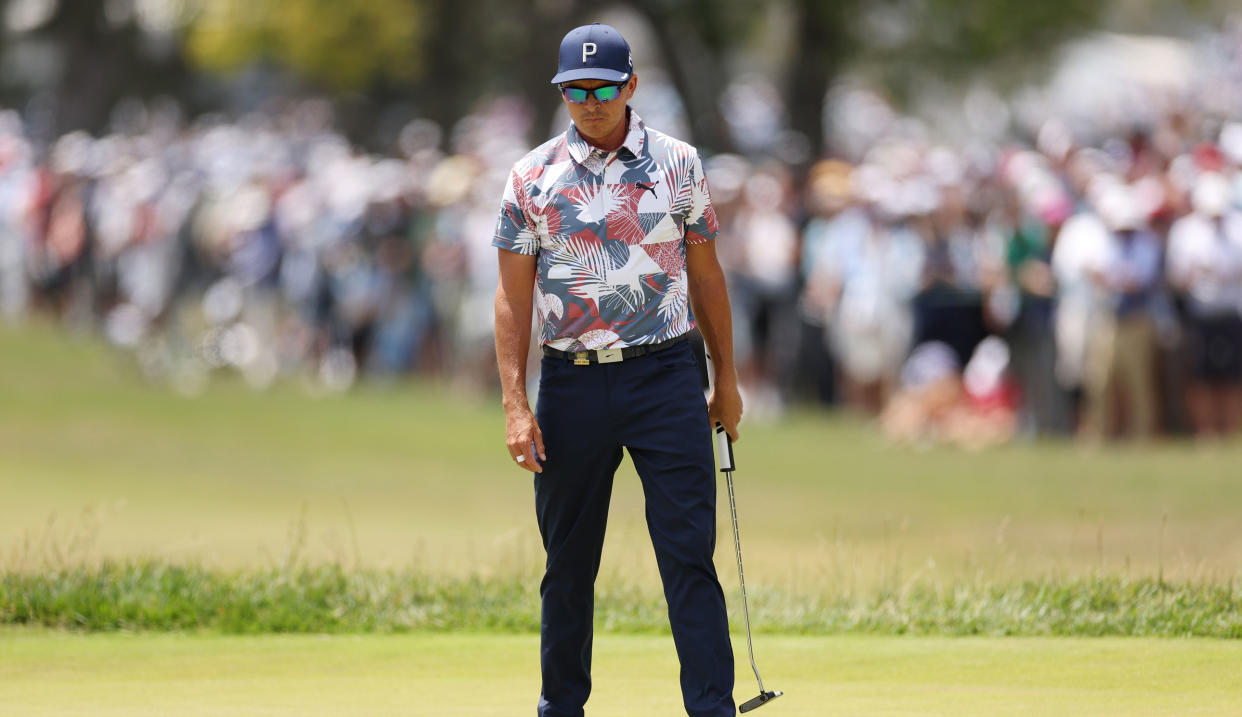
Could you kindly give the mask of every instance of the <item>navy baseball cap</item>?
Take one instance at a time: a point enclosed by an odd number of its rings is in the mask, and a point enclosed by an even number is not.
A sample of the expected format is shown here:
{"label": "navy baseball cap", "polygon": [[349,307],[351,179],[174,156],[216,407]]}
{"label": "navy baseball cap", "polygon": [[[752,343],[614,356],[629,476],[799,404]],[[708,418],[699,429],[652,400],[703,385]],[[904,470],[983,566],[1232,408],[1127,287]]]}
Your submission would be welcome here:
{"label": "navy baseball cap", "polygon": [[552,84],[588,79],[616,82],[627,82],[633,73],[633,63],[629,45],[616,29],[608,25],[596,23],[574,28],[565,35],[560,45],[558,71],[551,81]]}

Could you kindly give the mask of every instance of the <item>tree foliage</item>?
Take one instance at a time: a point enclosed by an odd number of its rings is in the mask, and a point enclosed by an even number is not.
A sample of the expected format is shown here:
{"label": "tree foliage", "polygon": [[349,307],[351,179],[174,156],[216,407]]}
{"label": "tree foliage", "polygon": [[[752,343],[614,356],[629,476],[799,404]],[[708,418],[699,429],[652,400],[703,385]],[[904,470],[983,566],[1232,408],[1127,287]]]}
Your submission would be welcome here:
{"label": "tree foliage", "polygon": [[203,0],[199,13],[188,28],[187,44],[191,58],[207,69],[228,71],[242,68],[257,60],[268,60],[336,90],[364,90],[379,81],[411,81],[422,72],[425,58],[421,48],[427,33],[424,2],[414,0]]}
{"label": "tree foliage", "polygon": [[[201,0],[201,13],[188,29],[189,56],[205,68],[230,71],[263,59],[339,90],[363,90],[379,86],[407,88],[436,117],[446,122],[468,109],[471,99],[462,92],[498,91],[497,80],[532,97],[541,120],[547,117],[537,96],[546,82],[537,68],[551,61],[561,30],[592,20],[604,6],[585,0],[287,0]],[[1003,0],[784,0],[798,19],[789,40],[795,60],[778,83],[785,92],[792,127],[808,137],[813,155],[822,148],[822,104],[827,83],[843,70],[865,64],[869,74],[902,96],[930,74],[946,78],[970,78],[1035,64],[1064,38],[1096,27],[1109,0],[1051,0],[1017,4]],[[695,141],[716,152],[732,148],[717,101],[726,86],[729,54],[752,41],[766,14],[765,4],[748,0],[618,0],[648,21],[671,77],[687,106]]]}
{"label": "tree foliage", "polygon": [[43,142],[77,129],[100,130],[107,126],[111,114],[118,101],[125,97],[166,95],[186,99],[182,92],[192,71],[184,64],[178,44],[151,37],[140,23],[135,0],[112,0],[108,2],[83,2],[72,0],[49,0],[43,4],[13,0],[0,0],[0,54],[5,72],[0,73],[0,102],[7,106],[22,107],[28,124],[27,131]]}
{"label": "tree foliage", "polygon": [[[182,24],[170,42],[151,42],[139,0],[48,0],[53,10],[38,26],[0,34],[9,74],[0,79],[0,100],[17,107],[36,94],[49,97],[55,133],[77,128],[102,129],[115,102],[124,97],[170,94],[199,112],[227,99],[202,72],[229,73],[259,63],[307,80],[328,92],[351,96],[359,116],[372,116],[388,105],[404,103],[446,125],[465,115],[481,99],[496,93],[519,93],[536,109],[532,126],[540,133],[548,127],[557,102],[547,83],[561,34],[570,27],[599,20],[604,12],[624,7],[645,19],[668,73],[688,109],[691,139],[710,152],[733,149],[719,103],[739,49],[752,46],[775,6],[795,18],[785,37],[791,62],[774,81],[783,95],[791,128],[807,137],[813,157],[822,151],[823,96],[830,82],[844,72],[857,72],[893,91],[899,101],[934,80],[950,84],[980,81],[1010,86],[1032,79],[1061,42],[1105,25],[1127,31],[1185,31],[1188,19],[1222,15],[1232,0],[855,0],[386,0],[172,0]],[[55,81],[29,79],[12,59],[46,57],[56,72]],[[0,0],[2,14],[17,0]]]}
{"label": "tree foliage", "polygon": [[858,5],[863,20],[854,27],[861,53],[855,60],[867,62],[877,69],[884,84],[903,95],[932,75],[952,81],[986,77],[993,82],[1010,83],[1027,78],[1044,66],[1051,53],[1066,40],[1098,28],[1110,3],[1103,0],[1047,0],[1025,3],[1002,0],[883,0]]}

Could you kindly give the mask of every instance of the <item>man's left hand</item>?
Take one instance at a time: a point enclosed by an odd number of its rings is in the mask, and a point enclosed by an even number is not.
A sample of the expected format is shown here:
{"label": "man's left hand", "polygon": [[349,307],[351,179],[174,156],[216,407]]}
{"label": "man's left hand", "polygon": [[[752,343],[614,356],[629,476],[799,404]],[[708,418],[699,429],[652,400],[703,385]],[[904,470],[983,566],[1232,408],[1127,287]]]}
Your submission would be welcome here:
{"label": "man's left hand", "polygon": [[718,376],[708,400],[708,405],[710,425],[714,426],[718,423],[722,424],[731,440],[736,443],[740,438],[738,427],[743,411],[743,403],[738,388],[736,378],[722,380]]}

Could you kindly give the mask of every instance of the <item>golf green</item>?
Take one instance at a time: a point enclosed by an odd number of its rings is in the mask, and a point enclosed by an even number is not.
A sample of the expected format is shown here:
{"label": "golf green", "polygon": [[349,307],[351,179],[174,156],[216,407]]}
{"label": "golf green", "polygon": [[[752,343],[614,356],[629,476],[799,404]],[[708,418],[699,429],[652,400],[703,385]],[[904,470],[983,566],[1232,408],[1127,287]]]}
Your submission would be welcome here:
{"label": "golf green", "polygon": [[[57,715],[382,715],[456,715],[475,717],[533,714],[538,691],[537,636],[526,635],[430,634],[337,637],[305,636],[228,637],[211,635],[155,634],[90,635],[11,629],[0,632],[0,702],[6,714],[39,717]],[[767,687],[788,693],[764,711],[768,715],[1093,715],[1236,715],[1242,712],[1242,643],[1210,640],[815,637],[760,636],[757,647]],[[668,636],[600,635],[595,648],[595,691],[587,708],[592,717],[681,713],[674,648]],[[745,642],[735,635],[739,701],[753,697],[758,691],[745,659]]]}

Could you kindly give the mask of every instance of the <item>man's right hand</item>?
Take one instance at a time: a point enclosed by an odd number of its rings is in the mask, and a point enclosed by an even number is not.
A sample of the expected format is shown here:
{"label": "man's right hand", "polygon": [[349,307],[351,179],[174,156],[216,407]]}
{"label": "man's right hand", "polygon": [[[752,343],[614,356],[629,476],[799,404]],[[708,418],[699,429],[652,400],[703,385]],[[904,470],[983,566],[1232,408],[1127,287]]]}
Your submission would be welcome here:
{"label": "man's right hand", "polygon": [[533,414],[528,407],[519,408],[506,411],[506,441],[510,457],[518,466],[535,473],[542,472],[541,460],[546,460],[545,450],[541,431]]}

